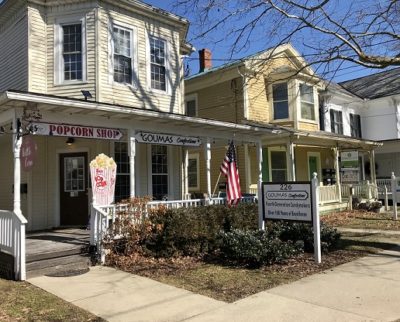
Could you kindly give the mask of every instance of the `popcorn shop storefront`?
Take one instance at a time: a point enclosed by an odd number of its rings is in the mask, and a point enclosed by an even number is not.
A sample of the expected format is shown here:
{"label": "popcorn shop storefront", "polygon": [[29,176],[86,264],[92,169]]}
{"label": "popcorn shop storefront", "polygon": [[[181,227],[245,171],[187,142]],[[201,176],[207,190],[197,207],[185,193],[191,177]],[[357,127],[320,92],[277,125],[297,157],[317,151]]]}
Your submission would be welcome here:
{"label": "popcorn shop storefront", "polygon": [[[115,201],[135,196],[150,196],[155,200],[181,200],[189,198],[188,180],[188,160],[192,151],[201,151],[200,156],[204,159],[205,169],[201,171],[202,179],[206,184],[205,193],[212,195],[211,168],[219,168],[223,155],[214,158],[211,150],[218,148],[223,149],[232,138],[261,147],[261,138],[273,134],[266,129],[174,114],[98,103],[81,100],[27,93],[7,91],[0,101],[0,162],[1,166],[0,179],[0,209],[22,216],[26,219],[26,230],[32,231],[64,227],[87,226],[92,202],[89,162],[102,153],[113,158],[117,166],[115,193]],[[261,160],[253,166],[260,168]]]}

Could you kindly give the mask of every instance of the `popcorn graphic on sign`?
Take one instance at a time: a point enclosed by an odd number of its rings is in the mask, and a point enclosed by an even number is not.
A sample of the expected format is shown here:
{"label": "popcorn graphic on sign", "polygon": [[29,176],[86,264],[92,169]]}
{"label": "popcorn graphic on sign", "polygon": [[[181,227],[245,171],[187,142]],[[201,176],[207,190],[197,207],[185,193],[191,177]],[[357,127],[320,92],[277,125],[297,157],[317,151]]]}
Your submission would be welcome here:
{"label": "popcorn graphic on sign", "polygon": [[114,160],[110,157],[104,154],[100,154],[90,162],[90,169],[92,185],[93,197],[93,203],[96,205],[102,205],[102,206],[111,204],[114,200],[114,196],[116,176],[116,170],[117,166]]}

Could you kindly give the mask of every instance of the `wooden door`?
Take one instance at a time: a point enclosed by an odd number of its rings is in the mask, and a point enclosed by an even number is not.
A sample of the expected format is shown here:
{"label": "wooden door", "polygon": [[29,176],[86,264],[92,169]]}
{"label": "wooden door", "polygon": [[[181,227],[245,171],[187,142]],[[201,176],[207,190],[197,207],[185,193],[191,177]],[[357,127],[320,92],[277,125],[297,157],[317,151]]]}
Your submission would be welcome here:
{"label": "wooden door", "polygon": [[69,153],[67,154],[61,154],[59,159],[60,163],[59,170],[60,168],[60,226],[84,226],[88,224],[88,174],[87,153]]}

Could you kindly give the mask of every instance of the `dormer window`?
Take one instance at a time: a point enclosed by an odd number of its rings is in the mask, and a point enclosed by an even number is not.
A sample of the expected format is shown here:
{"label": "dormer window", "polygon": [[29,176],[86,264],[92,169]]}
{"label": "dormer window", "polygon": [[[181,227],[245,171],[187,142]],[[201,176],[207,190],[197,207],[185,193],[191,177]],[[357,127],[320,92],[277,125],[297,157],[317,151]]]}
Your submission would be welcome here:
{"label": "dormer window", "polygon": [[301,118],[303,119],[315,121],[316,117],[315,118],[315,114],[314,93],[313,86],[312,86],[305,84],[300,84],[299,89],[300,93],[301,111]]}
{"label": "dormer window", "polygon": [[286,83],[281,83],[277,84],[273,84],[272,86],[273,98],[273,108],[274,120],[287,119],[289,118],[289,112],[288,91],[288,84]]}

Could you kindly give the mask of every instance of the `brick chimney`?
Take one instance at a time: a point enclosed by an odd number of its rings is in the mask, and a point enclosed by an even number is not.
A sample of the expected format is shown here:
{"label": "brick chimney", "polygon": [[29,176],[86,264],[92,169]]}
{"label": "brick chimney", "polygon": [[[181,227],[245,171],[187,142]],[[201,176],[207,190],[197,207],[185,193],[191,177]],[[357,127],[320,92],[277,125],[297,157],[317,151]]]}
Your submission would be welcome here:
{"label": "brick chimney", "polygon": [[199,59],[200,69],[199,71],[200,73],[208,70],[212,68],[212,55],[211,50],[204,48],[206,49],[203,49],[199,50]]}

